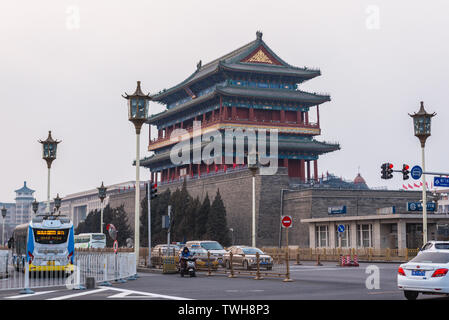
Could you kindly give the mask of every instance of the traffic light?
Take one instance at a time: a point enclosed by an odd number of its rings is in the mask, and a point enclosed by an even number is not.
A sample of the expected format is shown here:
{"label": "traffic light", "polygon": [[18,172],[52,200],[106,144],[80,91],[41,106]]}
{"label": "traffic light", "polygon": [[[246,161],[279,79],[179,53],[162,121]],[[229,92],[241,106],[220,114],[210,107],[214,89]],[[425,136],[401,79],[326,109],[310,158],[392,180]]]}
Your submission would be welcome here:
{"label": "traffic light", "polygon": [[409,175],[410,171],[409,170],[409,166],[407,164],[403,164],[402,175],[403,173],[403,180],[407,180],[409,179]]}
{"label": "traffic light", "polygon": [[391,179],[393,176],[393,164],[389,163],[383,163],[381,167],[382,171],[381,172],[381,178],[384,179]]}
{"label": "traffic light", "polygon": [[393,164],[389,163],[387,163],[387,177],[385,178],[389,179],[393,178]]}
{"label": "traffic light", "polygon": [[382,171],[381,169],[381,178],[383,179],[387,179],[387,172],[386,174],[387,168],[387,163],[383,163],[381,167]]}
{"label": "traffic light", "polygon": [[151,182],[150,191],[151,189],[150,193],[151,191],[151,199],[153,199],[157,197],[157,183],[155,183]]}

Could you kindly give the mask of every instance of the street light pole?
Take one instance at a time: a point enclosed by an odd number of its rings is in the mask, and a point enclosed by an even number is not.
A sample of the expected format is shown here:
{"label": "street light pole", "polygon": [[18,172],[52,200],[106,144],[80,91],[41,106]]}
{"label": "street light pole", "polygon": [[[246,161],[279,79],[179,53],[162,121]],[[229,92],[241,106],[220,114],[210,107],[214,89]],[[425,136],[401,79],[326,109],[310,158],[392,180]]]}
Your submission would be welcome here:
{"label": "street light pole", "polygon": [[135,91],[131,96],[126,93],[121,96],[128,100],[128,119],[134,124],[136,133],[136,171],[135,206],[134,246],[136,259],[136,266],[138,266],[139,262],[140,228],[140,136],[141,128],[148,118],[148,107],[150,99],[149,94],[145,95],[141,89],[140,81],[137,81],[137,87]]}
{"label": "street light pole", "polygon": [[255,195],[256,197],[255,189],[256,185],[255,184],[255,177],[259,167],[258,164],[257,157],[257,153],[254,151],[250,151],[247,158],[248,160],[248,167],[252,174],[252,234],[251,243],[252,247],[256,247],[256,208]]}
{"label": "street light pole", "polygon": [[[427,214],[427,198],[426,194],[427,190],[426,185],[426,176],[423,172],[422,177],[422,181],[423,185],[422,192],[422,196],[423,216],[423,245],[427,243]],[[422,151],[422,169],[424,173],[425,171],[425,149],[424,144],[421,149]]]}
{"label": "street light pole", "polygon": [[61,141],[54,140],[51,135],[51,131],[50,130],[47,139],[43,141],[39,140],[38,142],[42,144],[43,150],[43,158],[47,163],[48,172],[47,195],[47,206],[46,210],[48,215],[50,214],[50,174],[52,162],[56,159],[57,146]]}
{"label": "street light pole", "polygon": [[7,212],[7,210],[3,204],[3,208],[1,210],[2,218],[3,218],[2,235],[2,247],[5,243],[5,220]]}
{"label": "street light pole", "polygon": [[103,202],[106,197],[106,192],[107,188],[105,187],[103,181],[101,186],[97,188],[98,190],[98,195],[100,199],[100,233],[103,233]]}
{"label": "street light pole", "polygon": [[427,241],[427,200],[426,191],[427,193],[425,174],[425,144],[427,139],[431,134],[431,118],[437,114],[435,113],[430,114],[425,111],[424,104],[421,100],[420,108],[418,112],[413,114],[414,115],[408,114],[413,118],[414,128],[414,132],[415,136],[419,139],[421,144],[422,158],[422,168],[423,172],[422,177],[423,188],[422,192],[423,214],[423,246]]}

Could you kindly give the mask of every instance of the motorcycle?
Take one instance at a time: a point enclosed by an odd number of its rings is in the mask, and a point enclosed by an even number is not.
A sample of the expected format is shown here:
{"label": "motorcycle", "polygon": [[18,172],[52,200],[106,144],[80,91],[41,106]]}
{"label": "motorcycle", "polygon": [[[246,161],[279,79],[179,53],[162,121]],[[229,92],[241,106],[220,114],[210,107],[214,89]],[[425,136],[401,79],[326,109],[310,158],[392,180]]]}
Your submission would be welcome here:
{"label": "motorcycle", "polygon": [[186,273],[190,275],[190,277],[195,277],[196,275],[196,258],[192,256],[185,258],[181,257],[180,260],[180,273],[181,277],[184,277],[185,272]]}

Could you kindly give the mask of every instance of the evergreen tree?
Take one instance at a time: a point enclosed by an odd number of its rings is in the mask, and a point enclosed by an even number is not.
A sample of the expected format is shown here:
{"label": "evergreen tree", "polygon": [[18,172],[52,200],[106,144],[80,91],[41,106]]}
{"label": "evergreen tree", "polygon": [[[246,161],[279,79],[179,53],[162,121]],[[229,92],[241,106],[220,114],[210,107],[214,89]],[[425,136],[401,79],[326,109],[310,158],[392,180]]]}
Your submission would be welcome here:
{"label": "evergreen tree", "polygon": [[[126,239],[134,237],[134,233],[130,226],[128,222],[128,217],[123,205],[113,209],[109,205],[104,208],[103,216],[104,214],[104,233],[108,233],[105,227],[109,224],[113,224],[116,228],[118,232],[117,239],[119,247],[126,247]],[[106,241],[107,247],[112,247],[113,243],[113,239],[107,234]]]}
{"label": "evergreen tree", "polygon": [[218,189],[217,193],[213,202],[211,206],[210,211],[209,217],[207,221],[207,234],[210,239],[217,241],[224,246],[230,246],[231,242],[229,231],[226,220],[226,210],[220,194]]}
{"label": "evergreen tree", "polygon": [[[169,202],[170,200],[171,194],[169,189],[167,189],[162,193],[155,198],[151,200],[151,237],[152,247],[158,244],[165,243],[167,238],[167,230],[162,228],[162,216],[167,215]],[[140,231],[141,236],[140,243],[142,247],[148,247],[148,213],[147,209],[148,203],[146,196],[142,201],[141,204],[142,209],[140,219],[141,224]]]}
{"label": "evergreen tree", "polygon": [[188,222],[188,217],[186,220],[187,209],[191,204],[192,198],[187,191],[186,182],[185,180],[181,189],[182,190],[177,189],[172,195],[170,202],[172,207],[171,216],[171,224],[172,222],[171,231],[171,241],[176,241],[183,242],[187,239],[187,235],[189,227]]}
{"label": "evergreen tree", "polygon": [[[103,232],[106,236],[106,247],[112,247],[113,241],[106,230],[106,226],[111,223],[117,228],[118,233],[117,238],[119,246],[126,246],[126,238],[133,238],[133,232],[130,227],[128,223],[128,218],[123,205],[117,208],[112,209],[108,204],[103,210]],[[79,223],[78,227],[75,230],[75,234],[86,233],[100,233],[100,226],[101,212],[98,210],[94,210],[89,213],[84,221]]]}
{"label": "evergreen tree", "polygon": [[210,211],[210,202],[209,197],[207,192],[206,195],[200,207],[196,216],[195,223],[195,239],[200,240],[204,240],[206,239],[207,227],[207,223]]}

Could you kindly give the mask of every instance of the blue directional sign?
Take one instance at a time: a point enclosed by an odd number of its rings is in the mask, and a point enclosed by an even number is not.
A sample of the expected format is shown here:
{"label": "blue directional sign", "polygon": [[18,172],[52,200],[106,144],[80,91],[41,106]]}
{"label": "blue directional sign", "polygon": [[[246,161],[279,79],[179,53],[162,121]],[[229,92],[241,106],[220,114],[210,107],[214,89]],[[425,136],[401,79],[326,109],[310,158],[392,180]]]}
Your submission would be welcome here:
{"label": "blue directional sign", "polygon": [[328,207],[328,214],[345,214],[346,212],[346,206],[336,206],[332,207]]}
{"label": "blue directional sign", "polygon": [[343,233],[345,230],[345,226],[343,225],[338,225],[337,230],[339,231],[337,232]]}
{"label": "blue directional sign", "polygon": [[[423,211],[422,203],[420,202],[407,202],[407,211]],[[434,202],[431,202],[427,203],[427,211],[436,211],[436,203]]]}
{"label": "blue directional sign", "polygon": [[416,165],[412,168],[410,173],[413,179],[417,180],[418,179],[421,177],[423,172],[421,167]]}
{"label": "blue directional sign", "polygon": [[449,178],[441,177],[434,177],[434,186],[437,187],[449,187]]}

